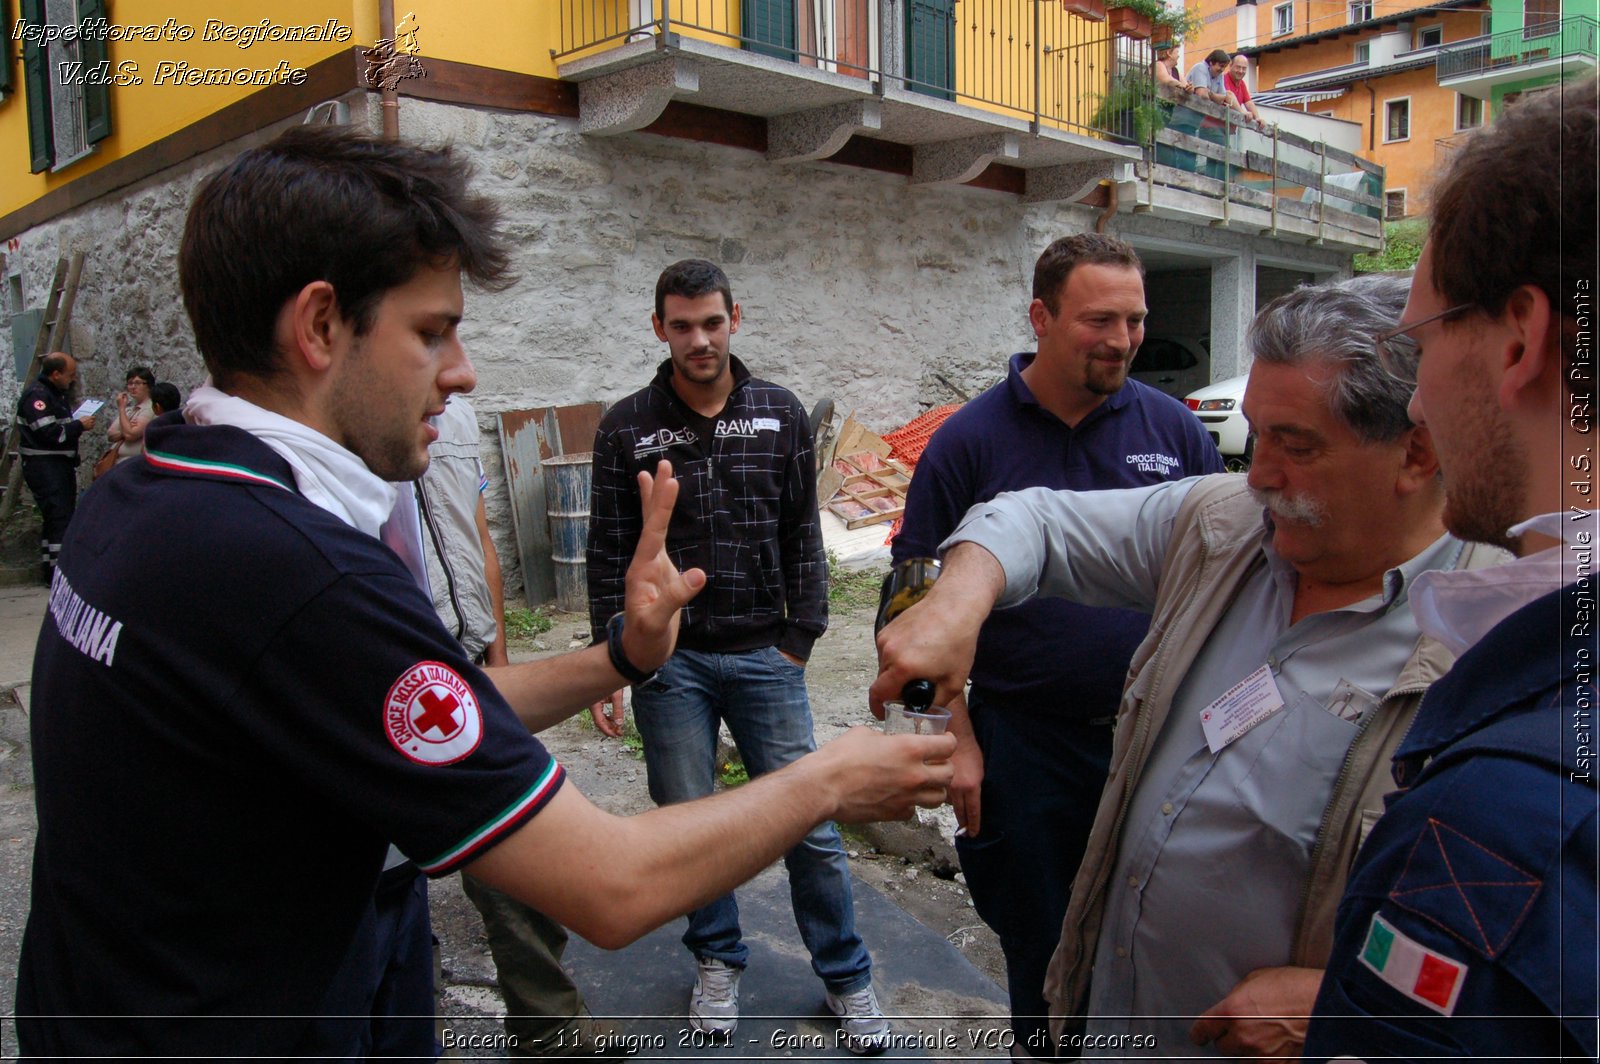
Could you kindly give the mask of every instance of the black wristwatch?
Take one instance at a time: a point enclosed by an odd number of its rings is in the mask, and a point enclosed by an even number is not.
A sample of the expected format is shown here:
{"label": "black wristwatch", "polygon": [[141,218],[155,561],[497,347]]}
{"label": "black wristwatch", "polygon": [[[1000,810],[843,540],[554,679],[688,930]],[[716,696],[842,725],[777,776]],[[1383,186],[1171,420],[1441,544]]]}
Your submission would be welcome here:
{"label": "black wristwatch", "polygon": [[612,616],[606,625],[607,647],[612,667],[632,685],[642,684],[655,676],[656,670],[645,671],[640,669],[627,659],[622,643],[622,636],[624,624],[624,614],[620,612]]}

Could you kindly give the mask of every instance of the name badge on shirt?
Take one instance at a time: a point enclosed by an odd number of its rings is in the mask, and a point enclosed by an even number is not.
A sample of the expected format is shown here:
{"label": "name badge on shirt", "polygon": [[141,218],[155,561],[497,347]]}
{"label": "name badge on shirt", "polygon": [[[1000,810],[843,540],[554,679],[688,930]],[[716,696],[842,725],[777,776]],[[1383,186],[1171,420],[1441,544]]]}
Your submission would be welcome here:
{"label": "name badge on shirt", "polygon": [[1203,709],[1200,716],[1202,726],[1210,751],[1215,755],[1286,705],[1268,666],[1264,664]]}

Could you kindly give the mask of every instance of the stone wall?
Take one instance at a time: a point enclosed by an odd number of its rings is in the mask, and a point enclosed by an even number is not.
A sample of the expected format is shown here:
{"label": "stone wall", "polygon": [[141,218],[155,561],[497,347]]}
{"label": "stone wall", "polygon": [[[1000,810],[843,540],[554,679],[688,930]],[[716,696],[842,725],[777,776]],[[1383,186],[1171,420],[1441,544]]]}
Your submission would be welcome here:
{"label": "stone wall", "polygon": [[[681,257],[709,257],[726,268],[744,313],[734,349],[756,374],[791,387],[808,406],[825,395],[875,429],[887,430],[954,395],[938,376],[973,394],[1000,378],[1007,354],[1033,345],[1026,314],[1033,261],[1051,238],[1092,228],[1097,212],[1064,204],[1025,205],[1012,195],[963,187],[912,187],[903,176],[827,163],[776,165],[747,150],[639,134],[610,138],[584,138],[574,121],[406,99],[401,108],[402,133],[424,143],[452,143],[472,157],[481,188],[500,200],[516,249],[520,283],[500,295],[470,292],[461,333],[480,375],[476,395],[491,482],[488,511],[506,570],[509,600],[521,581],[493,415],[498,411],[620,398],[644,384],[666,352],[649,328],[654,283],[661,268]],[[233,144],[27,232],[10,264],[23,273],[31,305],[42,303],[56,256],[74,247],[89,253],[71,335],[89,392],[108,395],[130,363],[147,362],[187,392],[204,376],[176,290],[176,253],[186,207],[198,178],[241,149]],[[1272,244],[1260,239],[1126,213],[1112,220],[1110,232],[1206,245],[1208,254]],[[354,97],[358,115],[364,105],[376,129],[376,99]],[[1339,269],[1338,256],[1306,251],[1325,269]]]}

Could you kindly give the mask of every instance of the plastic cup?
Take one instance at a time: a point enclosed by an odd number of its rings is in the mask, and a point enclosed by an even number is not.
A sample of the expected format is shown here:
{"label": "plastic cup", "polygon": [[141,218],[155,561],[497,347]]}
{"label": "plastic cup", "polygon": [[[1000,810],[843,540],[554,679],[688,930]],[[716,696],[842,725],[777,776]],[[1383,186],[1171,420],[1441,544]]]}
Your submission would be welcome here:
{"label": "plastic cup", "polygon": [[949,709],[944,707],[931,707],[921,711],[913,710],[902,701],[886,701],[885,705],[884,732],[888,734],[912,733],[919,734],[941,734],[947,730],[951,715]]}

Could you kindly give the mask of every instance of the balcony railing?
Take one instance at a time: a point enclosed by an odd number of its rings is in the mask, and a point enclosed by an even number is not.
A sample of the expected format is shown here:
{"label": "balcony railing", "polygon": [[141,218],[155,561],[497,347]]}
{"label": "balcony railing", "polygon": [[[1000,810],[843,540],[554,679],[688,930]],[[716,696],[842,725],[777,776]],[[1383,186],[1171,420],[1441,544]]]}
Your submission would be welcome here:
{"label": "balcony railing", "polygon": [[1543,62],[1578,56],[1596,57],[1600,26],[1594,18],[1580,16],[1478,38],[1441,50],[1436,61],[1437,79],[1442,82],[1449,79],[1491,73],[1501,73]]}
{"label": "balcony railing", "polygon": [[1274,127],[1256,127],[1229,108],[1181,94],[1159,104],[1159,116],[1153,130],[1141,138],[1147,160],[1140,173],[1153,184],[1163,184],[1221,199],[1225,223],[1236,205],[1269,212],[1275,229],[1282,217],[1314,223],[1321,234],[1329,222],[1349,229],[1352,218],[1378,219],[1383,199],[1383,168],[1335,147]]}

